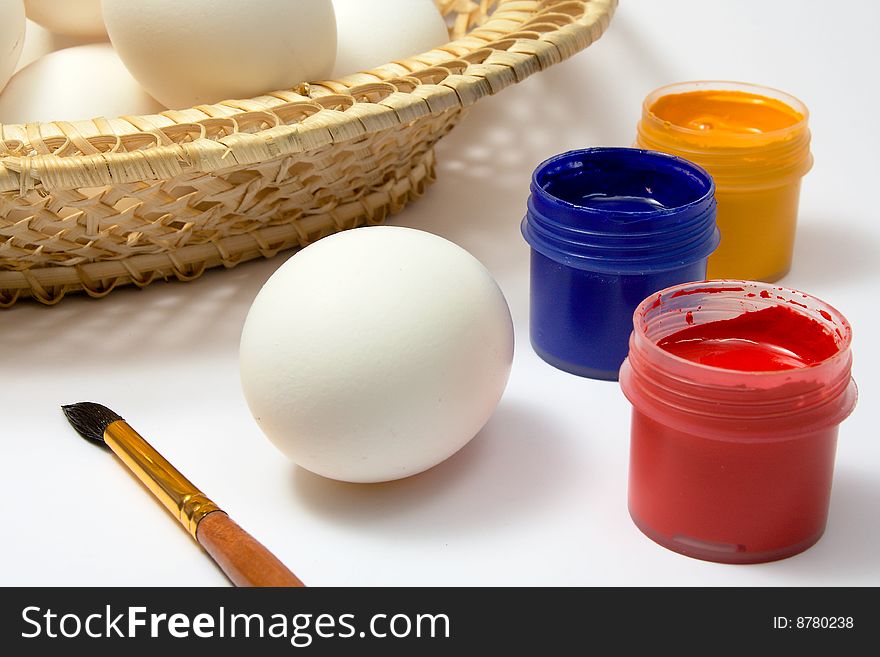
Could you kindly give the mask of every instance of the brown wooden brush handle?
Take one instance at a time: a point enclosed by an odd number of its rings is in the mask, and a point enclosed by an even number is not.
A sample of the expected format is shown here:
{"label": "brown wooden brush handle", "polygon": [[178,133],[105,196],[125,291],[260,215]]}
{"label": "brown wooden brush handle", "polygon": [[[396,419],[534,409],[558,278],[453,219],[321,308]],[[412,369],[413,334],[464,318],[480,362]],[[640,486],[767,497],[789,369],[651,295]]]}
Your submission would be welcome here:
{"label": "brown wooden brush handle", "polygon": [[289,569],[266,548],[238,525],[225,512],[215,511],[205,516],[198,524],[196,535],[197,540],[219,566],[236,587],[300,587],[305,586]]}

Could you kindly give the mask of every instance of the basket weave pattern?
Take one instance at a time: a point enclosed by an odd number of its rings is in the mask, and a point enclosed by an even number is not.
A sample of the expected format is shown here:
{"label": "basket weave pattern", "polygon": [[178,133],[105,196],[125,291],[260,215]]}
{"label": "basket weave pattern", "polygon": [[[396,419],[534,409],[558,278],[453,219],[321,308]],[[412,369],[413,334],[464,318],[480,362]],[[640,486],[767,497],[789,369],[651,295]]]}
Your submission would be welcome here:
{"label": "basket weave pattern", "polygon": [[453,127],[468,106],[580,51],[603,34],[618,0],[435,0],[450,21],[452,42],[432,51],[339,80],[318,82],[263,96],[153,115],[83,121],[0,126],[0,306],[8,307],[26,296],[51,305],[75,290],[100,298],[124,283],[144,286],[157,279],[193,280],[211,266],[230,267],[247,260],[306,245],[334,232],[367,224],[378,224],[421,194],[434,177],[434,144]]}

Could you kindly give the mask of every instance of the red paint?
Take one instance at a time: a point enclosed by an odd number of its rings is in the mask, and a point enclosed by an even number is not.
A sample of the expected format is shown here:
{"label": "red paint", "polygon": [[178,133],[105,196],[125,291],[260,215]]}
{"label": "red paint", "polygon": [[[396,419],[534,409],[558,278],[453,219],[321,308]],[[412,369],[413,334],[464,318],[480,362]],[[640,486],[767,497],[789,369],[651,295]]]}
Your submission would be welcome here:
{"label": "red paint", "polygon": [[694,321],[694,317],[693,312],[689,311],[687,311],[685,317],[686,323],[689,325],[693,325],[695,320]]}
{"label": "red paint", "polygon": [[839,349],[833,333],[817,321],[804,314],[783,306],[772,306],[761,310],[745,313],[731,319],[694,325],[693,313],[688,311],[685,318],[690,326],[662,339],[658,344],[663,349],[680,357],[700,364],[738,371],[775,371],[808,367],[833,356]]}
{"label": "red paint", "polygon": [[783,558],[802,551],[817,541],[823,533],[828,509],[837,436],[837,426],[808,433],[799,440],[756,443],[708,440],[699,435],[680,431],[636,409],[632,414],[628,503],[631,516],[639,529],[657,543],[692,557],[730,563],[752,563]]}
{"label": "red paint", "polygon": [[[839,423],[854,409],[856,394],[850,375],[850,331],[845,319],[818,299],[807,297],[809,306],[819,311],[815,318],[788,303],[791,298],[803,299],[800,292],[781,290],[784,301],[775,300],[776,289],[760,283],[745,283],[738,291],[727,288],[674,302],[700,284],[693,283],[664,292],[660,306],[650,309],[653,297],[637,309],[629,356],[620,373],[620,385],[633,406],[630,450],[629,511],[639,529],[658,544],[691,557],[728,563],[754,563],[784,558],[805,550],[823,535],[828,511]],[[693,314],[695,323],[657,341],[667,320],[680,310]],[[699,324],[706,314],[740,306],[747,311],[730,319]]]}

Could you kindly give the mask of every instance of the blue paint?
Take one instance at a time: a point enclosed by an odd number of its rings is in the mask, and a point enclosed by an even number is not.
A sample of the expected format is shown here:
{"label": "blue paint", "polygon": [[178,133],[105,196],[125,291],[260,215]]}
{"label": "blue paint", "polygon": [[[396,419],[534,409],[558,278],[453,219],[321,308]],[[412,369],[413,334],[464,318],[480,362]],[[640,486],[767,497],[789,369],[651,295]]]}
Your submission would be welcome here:
{"label": "blue paint", "polygon": [[531,247],[531,342],[538,356],[559,369],[590,378],[614,380],[627,353],[633,313],[640,301],[661,289],[679,283],[705,279],[707,258],[718,246],[719,234],[715,224],[716,205],[712,178],[705,170],[683,159],[656,152],[624,148],[591,148],[557,155],[538,166],[533,175],[527,213],[522,225],[523,235]]}

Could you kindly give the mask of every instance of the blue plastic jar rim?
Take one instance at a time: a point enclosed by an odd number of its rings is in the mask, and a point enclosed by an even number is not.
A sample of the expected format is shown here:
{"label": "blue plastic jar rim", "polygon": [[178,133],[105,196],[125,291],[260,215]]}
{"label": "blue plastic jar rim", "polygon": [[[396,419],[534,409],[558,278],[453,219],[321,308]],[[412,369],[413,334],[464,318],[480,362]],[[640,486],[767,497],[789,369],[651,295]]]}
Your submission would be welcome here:
{"label": "blue plastic jar rim", "polygon": [[[638,273],[676,268],[706,257],[717,248],[720,239],[715,223],[714,183],[710,175],[699,166],[676,156],[641,149],[604,147],[570,151],[550,158],[538,166],[533,174],[527,212],[522,227],[523,236],[533,249],[553,260],[572,267],[610,273]],[[581,198],[591,198],[597,195],[638,201],[633,206],[599,207],[577,204],[578,194],[585,192]],[[647,198],[654,206],[640,201]]]}

